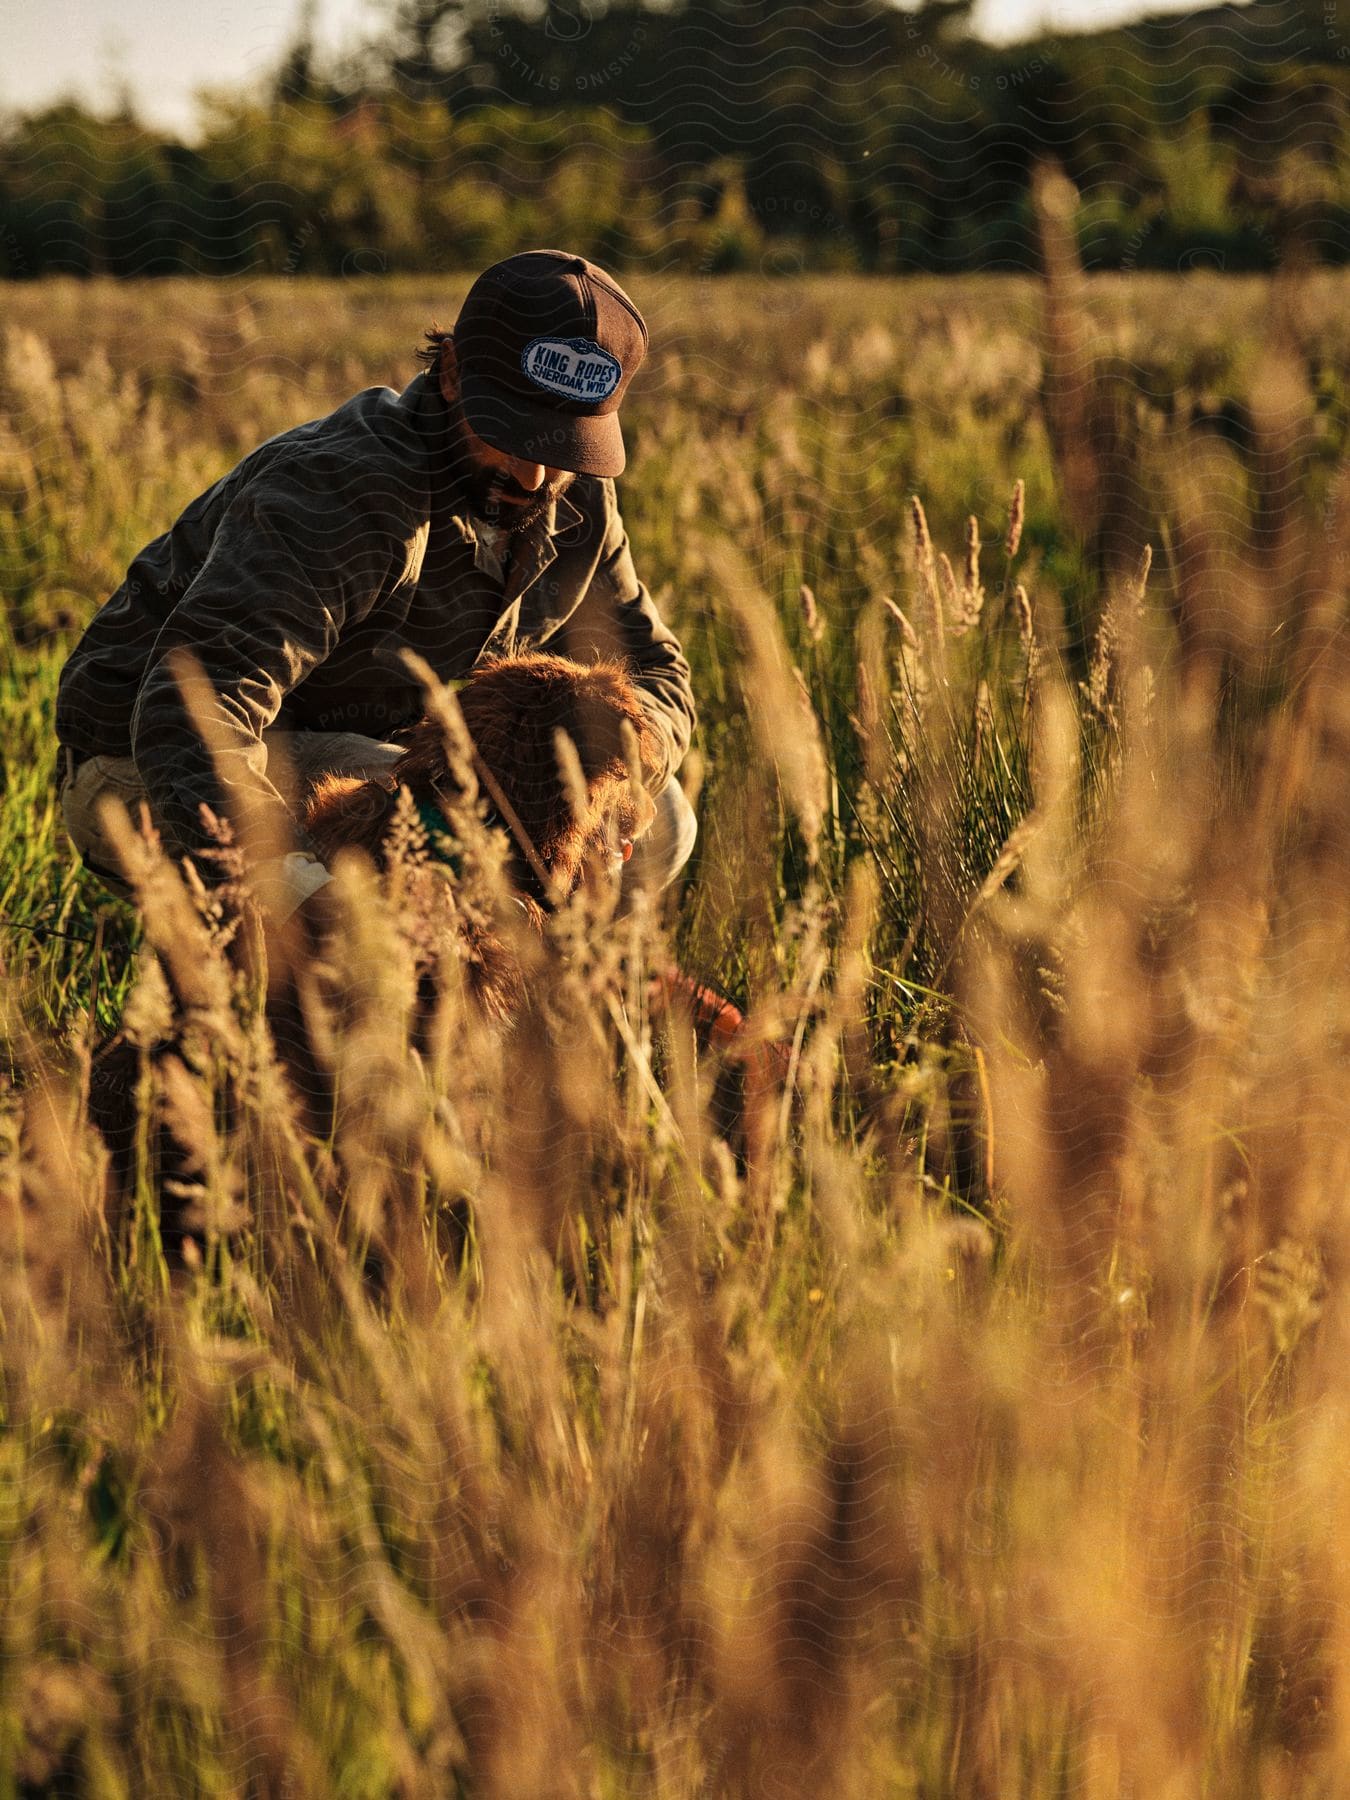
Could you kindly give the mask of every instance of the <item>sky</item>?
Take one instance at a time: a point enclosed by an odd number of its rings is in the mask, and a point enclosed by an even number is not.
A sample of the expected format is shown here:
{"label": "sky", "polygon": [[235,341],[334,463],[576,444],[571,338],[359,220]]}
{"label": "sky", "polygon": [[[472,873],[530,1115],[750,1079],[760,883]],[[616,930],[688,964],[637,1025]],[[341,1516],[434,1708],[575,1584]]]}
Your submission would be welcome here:
{"label": "sky", "polygon": [[[274,65],[283,46],[292,38],[299,15],[299,0],[36,0],[0,0],[0,109],[30,110],[57,97],[74,94],[88,102],[109,103],[123,88],[131,90],[140,115],[155,124],[189,134],[195,120],[194,94],[202,85],[238,86],[263,77]],[[1203,0],[976,0],[975,27],[993,41],[1015,41],[1043,29],[1064,33],[1112,25],[1146,13],[1187,10]],[[317,35],[322,48],[341,47],[373,34],[383,12],[376,0],[318,0]]]}

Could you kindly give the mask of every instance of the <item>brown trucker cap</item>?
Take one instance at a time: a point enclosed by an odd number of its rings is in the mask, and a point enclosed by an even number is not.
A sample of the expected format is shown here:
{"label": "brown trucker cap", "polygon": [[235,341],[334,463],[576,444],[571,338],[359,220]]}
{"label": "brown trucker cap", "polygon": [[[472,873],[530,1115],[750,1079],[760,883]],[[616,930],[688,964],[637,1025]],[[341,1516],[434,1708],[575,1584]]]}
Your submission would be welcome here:
{"label": "brown trucker cap", "polygon": [[466,296],[453,331],[462,406],[470,428],[493,448],[544,466],[600,476],[617,476],[625,469],[625,451],[617,414],[625,390],[647,351],[648,331],[636,306],[612,278],[588,260],[553,248],[516,253],[481,273]]}

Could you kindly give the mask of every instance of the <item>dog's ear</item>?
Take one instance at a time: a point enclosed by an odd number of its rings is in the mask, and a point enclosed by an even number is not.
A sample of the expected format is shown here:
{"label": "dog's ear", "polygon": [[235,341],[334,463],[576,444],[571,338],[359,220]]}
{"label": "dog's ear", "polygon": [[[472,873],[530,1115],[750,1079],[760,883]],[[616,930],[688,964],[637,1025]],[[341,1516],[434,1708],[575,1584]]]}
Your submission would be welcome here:
{"label": "dog's ear", "polygon": [[[565,889],[574,883],[589,840],[597,828],[598,784],[622,772],[622,704],[617,704],[610,673],[544,653],[529,654],[495,659],[479,668],[460,696],[466,723],[480,757],[505,796],[536,852]],[[571,741],[579,760],[588,802],[580,819],[574,817],[568,786],[559,767],[557,741],[560,731]]]}
{"label": "dog's ear", "polygon": [[489,683],[470,683],[461,696],[467,724],[478,755],[509,804],[533,848],[544,861],[552,862],[555,841],[570,828],[570,814],[558,769],[553,723],[545,709],[531,705],[529,692],[522,694],[510,681],[500,680]]}
{"label": "dog's ear", "polygon": [[627,767],[626,728],[630,728],[636,738],[640,768],[648,774],[658,765],[657,741],[637,688],[624,665],[611,661],[600,661],[590,665],[563,663],[572,674],[560,683],[558,702],[560,716],[557,721],[576,745],[588,780]]}
{"label": "dog's ear", "polygon": [[329,775],[317,783],[309,800],[304,820],[306,831],[325,861],[347,846],[364,849],[376,862],[380,862],[382,845],[396,800],[397,786],[387,775],[366,779],[358,777]]}
{"label": "dog's ear", "polygon": [[[641,767],[656,766],[655,739],[636,688],[622,664],[598,661],[588,666],[550,653],[529,652],[484,660],[459,694],[461,709],[478,756],[509,805],[534,850],[566,892],[576,884],[589,851],[603,841],[610,815],[630,788],[625,736],[629,727],[636,736]],[[566,735],[577,755],[587,798],[580,818],[574,815],[569,788],[558,763],[558,732]],[[512,880],[526,893],[536,886],[525,857],[515,857]],[[411,779],[400,764],[400,779]]]}

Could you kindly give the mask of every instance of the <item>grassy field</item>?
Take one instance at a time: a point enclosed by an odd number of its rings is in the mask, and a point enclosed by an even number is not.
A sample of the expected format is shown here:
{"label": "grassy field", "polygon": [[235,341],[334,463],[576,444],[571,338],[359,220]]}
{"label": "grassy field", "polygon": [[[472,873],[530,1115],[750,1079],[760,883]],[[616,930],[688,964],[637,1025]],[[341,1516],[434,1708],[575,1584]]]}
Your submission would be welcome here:
{"label": "grassy field", "polygon": [[[423,326],[452,319],[466,282],[60,284],[8,289],[0,419],[0,588],[5,593],[0,924],[9,1084],[0,1091],[0,1795],[376,1797],[1075,1800],[1342,1796],[1350,1763],[1350,1212],[1346,1062],[1350,952],[1350,686],[1343,593],[1350,534],[1350,283],[1118,277],[1083,285],[1060,244],[1053,192],[1043,198],[1049,281],[633,281],[654,346],[630,401],[623,504],[639,567],[690,650],[703,724],[684,777],[701,814],[696,859],[659,917],[565,916],[527,1028],[499,1036],[447,1006],[434,1055],[409,1052],[409,921],[346,868],[348,992],[333,1037],[344,1105],[330,1146],[298,1134],[250,1001],[163,872],[144,923],[75,870],[52,803],[54,680],[75,634],[144,541],[253,444],[375,381],[403,385]],[[146,1188],[120,1234],[103,1221],[101,1152],[82,1118],[90,1050],[119,1018],[146,1045],[163,1026],[166,987],[151,948],[200,982],[199,1045],[142,1096],[195,1139],[207,1256],[171,1283]],[[671,956],[745,1005],[753,1032],[791,1045],[789,1085],[750,1093],[744,1144],[728,1148],[705,1118],[713,1069],[648,1012],[646,970]],[[245,1102],[227,1135],[211,1101],[226,1066]],[[358,1275],[372,1244],[388,1274],[379,1296]]]}

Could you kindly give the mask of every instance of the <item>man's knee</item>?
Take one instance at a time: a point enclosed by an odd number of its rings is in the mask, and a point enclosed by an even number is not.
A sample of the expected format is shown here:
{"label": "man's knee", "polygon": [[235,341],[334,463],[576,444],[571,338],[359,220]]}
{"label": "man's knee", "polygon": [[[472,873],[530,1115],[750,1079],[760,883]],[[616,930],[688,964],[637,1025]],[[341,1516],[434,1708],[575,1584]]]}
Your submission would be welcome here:
{"label": "man's knee", "polygon": [[659,889],[670,884],[688,861],[696,840],[698,827],[695,814],[678,782],[672,779],[654,799],[656,814],[651,826],[636,846],[628,867],[628,879]]}
{"label": "man's knee", "polygon": [[683,868],[691,856],[697,837],[698,825],[695,813],[679,783],[672,779],[657,800],[659,817],[664,803],[669,823],[671,850],[669,879],[673,879]]}
{"label": "man's knee", "polygon": [[100,803],[107,798],[118,799],[135,821],[146,796],[131,758],[93,756],[68,767],[57,791],[65,831],[87,869],[112,892],[122,898],[130,897],[130,889],[118,871],[118,859],[99,817]]}

